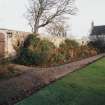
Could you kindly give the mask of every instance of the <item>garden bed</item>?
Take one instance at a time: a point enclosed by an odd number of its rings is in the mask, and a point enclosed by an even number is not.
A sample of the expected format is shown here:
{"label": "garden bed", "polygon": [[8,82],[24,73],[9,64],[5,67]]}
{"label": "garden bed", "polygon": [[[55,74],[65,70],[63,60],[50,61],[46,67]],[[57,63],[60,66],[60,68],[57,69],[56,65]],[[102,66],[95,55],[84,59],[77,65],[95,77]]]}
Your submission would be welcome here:
{"label": "garden bed", "polygon": [[40,67],[49,67],[56,66],[68,63],[82,59],[84,59],[92,56],[96,56],[98,51],[97,49],[90,46],[87,45],[89,44],[84,44],[80,45],[77,41],[69,39],[65,39],[64,41],[60,43],[58,47],[54,45],[55,44],[50,41],[46,39],[41,39],[37,37],[38,36],[31,34],[33,35],[29,35],[29,38],[28,36],[22,45],[21,46],[21,42],[19,46],[18,45],[17,47],[18,43],[14,47],[17,53],[17,54],[14,60],[13,59],[13,63],[14,63],[27,66]]}
{"label": "garden bed", "polygon": [[24,71],[20,70],[16,68],[14,68],[14,65],[8,64],[0,64],[0,80],[5,80],[6,79],[7,80],[14,77],[21,75]]}

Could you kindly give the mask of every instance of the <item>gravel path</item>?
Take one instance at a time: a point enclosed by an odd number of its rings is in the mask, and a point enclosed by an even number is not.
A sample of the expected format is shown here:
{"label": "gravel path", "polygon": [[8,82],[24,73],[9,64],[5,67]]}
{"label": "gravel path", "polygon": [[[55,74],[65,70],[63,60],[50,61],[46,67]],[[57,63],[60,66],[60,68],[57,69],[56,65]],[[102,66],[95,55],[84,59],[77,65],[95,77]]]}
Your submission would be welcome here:
{"label": "gravel path", "polygon": [[12,104],[20,100],[21,100],[25,97],[31,95],[31,94],[39,89],[44,86],[47,85],[52,82],[68,74],[69,73],[79,69],[105,56],[105,54],[100,54],[102,55],[99,55],[82,60],[81,61],[73,62],[72,63],[59,66],[55,67],[47,68],[36,68],[23,66],[15,65],[15,68],[21,69],[21,70],[25,71],[24,74],[21,75],[10,79],[8,80],[0,80],[0,105],[14,105]]}

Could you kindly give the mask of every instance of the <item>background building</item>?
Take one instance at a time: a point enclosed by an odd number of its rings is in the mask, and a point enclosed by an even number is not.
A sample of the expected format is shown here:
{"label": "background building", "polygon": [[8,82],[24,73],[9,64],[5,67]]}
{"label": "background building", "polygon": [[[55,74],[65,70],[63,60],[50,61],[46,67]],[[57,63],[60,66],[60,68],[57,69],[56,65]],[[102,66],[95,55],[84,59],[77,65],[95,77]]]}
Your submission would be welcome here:
{"label": "background building", "polygon": [[104,51],[105,53],[105,25],[96,26],[95,27],[94,22],[92,22],[92,27],[90,35],[90,45],[91,45],[99,50],[99,52],[103,53]]}
{"label": "background building", "polygon": [[91,28],[90,37],[91,41],[96,40],[97,40],[97,38],[101,40],[102,39],[103,40],[104,39],[105,41],[105,25],[95,26],[93,21],[92,24]]}
{"label": "background building", "polygon": [[23,42],[25,38],[29,35],[29,32],[25,32],[12,30],[6,29],[0,29],[0,57],[8,57],[16,55],[16,50],[15,52],[14,46],[17,40],[21,40],[19,41]]}

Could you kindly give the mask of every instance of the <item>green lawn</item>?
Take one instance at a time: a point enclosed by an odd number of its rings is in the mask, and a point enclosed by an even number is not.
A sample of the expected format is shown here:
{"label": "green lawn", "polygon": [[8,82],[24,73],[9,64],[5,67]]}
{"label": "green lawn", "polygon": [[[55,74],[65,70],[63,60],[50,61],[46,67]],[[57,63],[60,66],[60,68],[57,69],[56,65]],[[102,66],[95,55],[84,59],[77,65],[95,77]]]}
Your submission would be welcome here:
{"label": "green lawn", "polygon": [[59,80],[44,88],[39,91],[31,96],[16,104],[17,105],[105,105],[105,58],[103,58],[95,63],[90,65],[87,67],[76,72],[70,74],[60,80]]}

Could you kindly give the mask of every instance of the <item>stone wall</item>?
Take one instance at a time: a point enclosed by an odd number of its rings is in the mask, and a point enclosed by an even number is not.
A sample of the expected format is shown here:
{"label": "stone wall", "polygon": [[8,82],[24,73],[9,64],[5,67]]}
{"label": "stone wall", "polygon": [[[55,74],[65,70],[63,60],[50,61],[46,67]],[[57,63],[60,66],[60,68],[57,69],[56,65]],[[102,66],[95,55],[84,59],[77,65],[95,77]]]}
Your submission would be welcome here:
{"label": "stone wall", "polygon": [[0,37],[0,55],[6,57],[4,58],[14,56],[16,55],[16,50],[15,52],[14,46],[18,39],[19,41],[20,39],[20,42],[24,41],[25,39],[29,34],[29,32],[18,31],[6,29],[0,29],[0,32],[4,34],[1,34]]}
{"label": "stone wall", "polygon": [[7,42],[6,46],[7,52],[6,56],[7,54],[7,57],[14,56],[16,55],[16,51],[14,47],[15,45],[15,48],[18,40],[21,44],[23,42],[28,35],[29,33],[22,32],[12,31],[12,33],[10,37],[7,33],[7,39],[6,37],[7,41],[5,42]]}
{"label": "stone wall", "polygon": [[5,51],[5,35],[2,33],[0,33],[0,58],[4,57]]}

